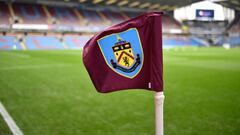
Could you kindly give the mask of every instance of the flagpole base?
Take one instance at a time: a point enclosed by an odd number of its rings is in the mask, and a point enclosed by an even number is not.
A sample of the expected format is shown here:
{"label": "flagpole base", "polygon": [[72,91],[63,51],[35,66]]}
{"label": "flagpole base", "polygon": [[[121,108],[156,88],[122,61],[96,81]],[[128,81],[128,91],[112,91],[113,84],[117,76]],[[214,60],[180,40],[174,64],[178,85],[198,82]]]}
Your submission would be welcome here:
{"label": "flagpole base", "polygon": [[155,118],[156,126],[155,124],[156,132],[155,130],[156,134],[157,135],[164,135],[163,116],[163,108],[164,100],[165,96],[164,96],[163,92],[156,92],[155,97]]}

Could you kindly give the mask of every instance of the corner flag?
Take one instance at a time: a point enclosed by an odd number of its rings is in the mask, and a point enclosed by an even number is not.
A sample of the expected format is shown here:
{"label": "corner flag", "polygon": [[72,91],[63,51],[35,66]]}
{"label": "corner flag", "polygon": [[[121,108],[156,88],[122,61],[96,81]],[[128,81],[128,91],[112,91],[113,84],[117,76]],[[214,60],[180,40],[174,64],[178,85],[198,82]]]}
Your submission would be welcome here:
{"label": "corner flag", "polygon": [[99,33],[90,39],[84,47],[83,54],[83,61],[86,68],[97,91],[103,93],[112,92],[120,90],[129,89],[146,89],[156,91],[155,100],[156,135],[163,135],[163,104],[164,100],[163,87],[163,72],[162,49],[162,30],[161,17],[163,13],[159,12],[151,12],[137,17],[124,22],[113,26]]}
{"label": "corner flag", "polygon": [[83,52],[83,61],[86,68],[97,91],[102,93],[106,93],[120,90],[129,89],[145,89],[154,91],[159,92],[163,91],[163,80],[162,47],[162,35],[161,12],[150,12],[142,15],[119,24],[113,26],[99,33],[94,36],[88,41],[84,47]]}

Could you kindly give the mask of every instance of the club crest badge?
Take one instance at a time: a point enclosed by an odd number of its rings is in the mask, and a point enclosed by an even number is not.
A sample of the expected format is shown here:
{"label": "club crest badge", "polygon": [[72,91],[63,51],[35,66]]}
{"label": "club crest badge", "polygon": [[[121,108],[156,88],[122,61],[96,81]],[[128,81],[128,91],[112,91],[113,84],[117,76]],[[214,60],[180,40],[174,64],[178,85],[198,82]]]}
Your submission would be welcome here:
{"label": "club crest badge", "polygon": [[105,36],[98,40],[98,44],[105,60],[107,64],[112,70],[121,75],[128,78],[134,78],[140,71],[142,67],[143,63],[143,54],[141,42],[138,32],[136,28],[131,28],[127,30],[119,33],[115,33],[110,35]]}

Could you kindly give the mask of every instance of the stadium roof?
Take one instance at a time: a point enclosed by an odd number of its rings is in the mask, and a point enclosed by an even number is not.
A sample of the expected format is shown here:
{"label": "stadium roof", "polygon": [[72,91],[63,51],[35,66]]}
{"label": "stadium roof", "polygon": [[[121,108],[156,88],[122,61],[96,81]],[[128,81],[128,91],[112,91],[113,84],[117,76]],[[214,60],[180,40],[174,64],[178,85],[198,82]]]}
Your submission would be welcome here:
{"label": "stadium roof", "polygon": [[175,0],[78,0],[80,1],[84,1],[89,4],[97,4],[107,6],[105,5],[117,7],[132,8],[140,9],[145,10],[173,10],[176,8],[188,5],[195,2],[200,1],[202,0],[185,0],[181,1]]}
{"label": "stadium roof", "polygon": [[157,0],[1,0],[4,1],[13,2],[17,2],[40,3],[47,3],[52,4],[54,3],[55,5],[60,3],[61,4],[65,3],[66,4],[74,4],[78,3],[80,5],[92,7],[98,6],[102,6],[107,7],[105,6],[112,7],[113,7],[117,9],[120,8],[138,9],[141,10],[165,10],[170,11],[168,10],[173,10],[176,8],[188,5],[195,2],[202,1],[200,0]]}
{"label": "stadium roof", "polygon": [[225,7],[231,8],[236,10],[240,11],[240,1],[238,0],[215,0],[215,2],[224,6]]}
{"label": "stadium roof", "polygon": [[[131,9],[146,10],[162,10],[169,11],[173,10],[177,8],[186,6],[196,2],[202,1],[204,0],[1,0],[3,1],[14,2],[43,3],[55,5],[65,5],[63,4],[70,5],[78,5],[92,7],[98,6],[107,7],[112,7],[116,9],[123,8]],[[238,0],[210,0],[210,1],[218,3],[226,7],[227,7],[240,11],[240,1]]]}

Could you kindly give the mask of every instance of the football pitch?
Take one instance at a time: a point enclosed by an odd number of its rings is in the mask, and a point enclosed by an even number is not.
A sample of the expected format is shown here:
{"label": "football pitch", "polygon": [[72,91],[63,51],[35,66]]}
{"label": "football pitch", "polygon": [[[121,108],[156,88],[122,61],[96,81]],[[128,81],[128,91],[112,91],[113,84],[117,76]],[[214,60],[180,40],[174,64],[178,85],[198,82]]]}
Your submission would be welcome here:
{"label": "football pitch", "polygon": [[[66,50],[58,51],[0,51],[0,101],[25,135],[155,135],[154,118],[154,92],[143,90],[130,90],[122,91],[106,94],[97,93],[86,71],[82,62],[82,52],[79,50]],[[164,50],[164,87],[165,93],[164,116],[165,135],[240,135],[240,49],[206,48],[175,48],[168,50]],[[0,115],[0,135],[10,135],[11,133],[8,127]]]}

